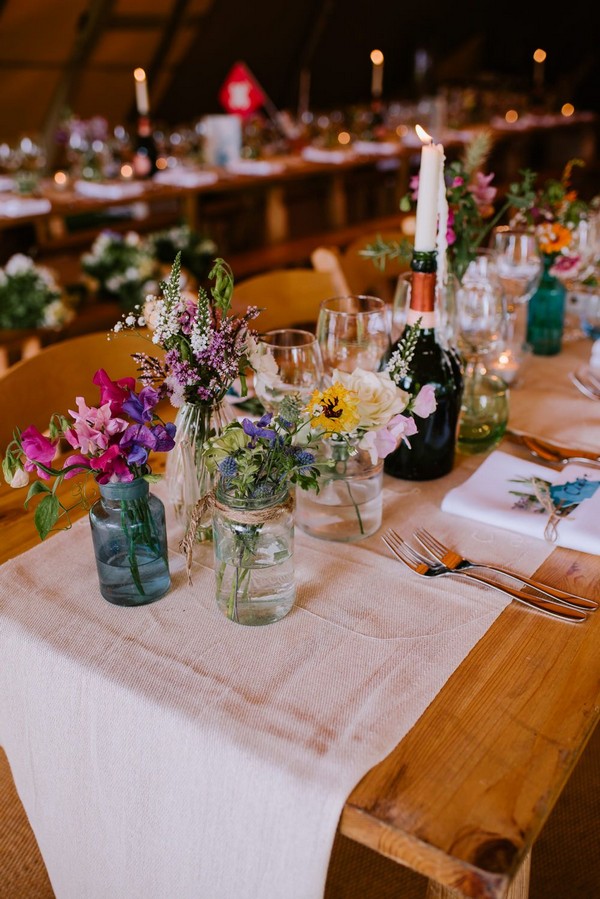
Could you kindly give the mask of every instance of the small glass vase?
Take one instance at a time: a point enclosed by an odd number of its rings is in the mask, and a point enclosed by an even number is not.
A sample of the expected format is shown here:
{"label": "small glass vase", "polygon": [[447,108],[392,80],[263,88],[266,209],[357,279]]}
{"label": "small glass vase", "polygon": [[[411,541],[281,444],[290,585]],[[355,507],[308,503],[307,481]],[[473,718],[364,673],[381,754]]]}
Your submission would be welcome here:
{"label": "small glass vase", "polygon": [[[186,403],[179,408],[175,421],[176,428],[175,445],[167,457],[165,476],[168,500],[173,509],[176,522],[186,530],[198,501],[212,490],[215,477],[208,472],[203,460],[202,449],[204,442],[209,438],[219,435],[227,424],[233,420],[229,405],[222,401],[210,403]],[[196,534],[197,541],[211,540],[212,536],[212,528],[208,527],[198,527]]]}
{"label": "small glass vase", "polygon": [[150,494],[148,482],[140,477],[130,482],[121,482],[99,485],[101,496],[90,509],[89,516],[101,593],[107,601],[120,606],[138,606],[156,601],[167,593],[171,583],[169,569],[164,505],[159,498]]}
{"label": "small glass vase", "polygon": [[527,321],[527,342],[535,355],[549,356],[557,354],[561,351],[564,321],[566,296],[567,292],[565,287],[558,278],[549,273],[554,261],[554,256],[545,254],[543,272],[538,288],[528,302]]}
{"label": "small glass vase", "polygon": [[297,489],[296,494],[296,523],[306,533],[317,538],[340,542],[355,542],[374,534],[381,526],[382,510],[383,462],[372,463],[368,453],[355,447],[350,448],[346,442],[326,440],[316,461],[331,463],[331,469],[326,471],[321,480],[319,492]]}
{"label": "small glass vase", "polygon": [[213,526],[217,608],[230,620],[243,625],[264,625],[278,621],[290,612],[295,600],[295,589],[293,551],[294,534],[293,502],[287,489],[267,499],[239,499],[227,493],[222,483],[216,486],[213,510]]}

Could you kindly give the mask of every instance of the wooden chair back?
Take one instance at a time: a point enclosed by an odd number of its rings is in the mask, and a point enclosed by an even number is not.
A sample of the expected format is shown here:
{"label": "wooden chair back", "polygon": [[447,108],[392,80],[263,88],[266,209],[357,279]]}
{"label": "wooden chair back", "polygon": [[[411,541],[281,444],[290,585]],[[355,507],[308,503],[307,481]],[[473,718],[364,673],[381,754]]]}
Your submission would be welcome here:
{"label": "wooden chair back", "polygon": [[381,238],[387,242],[392,241],[400,243],[412,238],[403,230],[395,230],[366,233],[355,239],[342,249],[319,247],[311,254],[311,261],[316,270],[335,272],[337,277],[345,280],[348,289],[345,293],[376,296],[391,304],[393,300],[398,276],[410,269],[410,259],[405,260],[395,259],[387,261],[384,270],[380,271],[371,259],[360,255],[366,246]]}
{"label": "wooden chair back", "polygon": [[30,358],[17,362],[0,376],[0,455],[11,440],[15,426],[22,428],[33,425],[44,431],[53,412],[67,414],[69,409],[76,409],[75,398],[82,395],[91,405],[98,405],[98,387],[92,383],[94,372],[103,367],[113,380],[138,374],[137,364],[132,358],[133,353],[142,352],[161,357],[162,350],[137,333],[125,331],[108,339],[107,333],[102,331],[68,339],[49,346]]}
{"label": "wooden chair back", "polygon": [[314,331],[321,301],[339,294],[334,281],[328,272],[318,272],[309,268],[295,268],[291,269],[280,269],[250,277],[237,283],[234,289],[232,308],[235,312],[244,313],[248,305],[256,305],[263,310],[253,324],[259,332],[280,328],[297,327]]}

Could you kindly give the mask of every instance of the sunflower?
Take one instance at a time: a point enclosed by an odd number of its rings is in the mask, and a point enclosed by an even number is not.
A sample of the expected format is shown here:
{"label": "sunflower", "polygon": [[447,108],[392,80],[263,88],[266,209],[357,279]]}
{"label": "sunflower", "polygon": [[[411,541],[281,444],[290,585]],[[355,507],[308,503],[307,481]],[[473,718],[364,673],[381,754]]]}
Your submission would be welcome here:
{"label": "sunflower", "polygon": [[358,397],[356,393],[347,389],[339,381],[322,391],[315,390],[306,408],[307,412],[311,415],[313,428],[319,428],[328,433],[347,433],[353,431],[358,425],[360,418],[357,410],[358,402]]}

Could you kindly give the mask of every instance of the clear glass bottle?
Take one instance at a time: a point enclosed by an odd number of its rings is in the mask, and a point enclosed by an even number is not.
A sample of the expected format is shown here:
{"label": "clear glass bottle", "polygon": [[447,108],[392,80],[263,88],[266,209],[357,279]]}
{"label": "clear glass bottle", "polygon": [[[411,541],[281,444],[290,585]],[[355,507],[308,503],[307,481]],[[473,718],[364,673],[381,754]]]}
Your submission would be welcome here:
{"label": "clear glass bottle", "polygon": [[278,495],[263,499],[240,499],[227,493],[222,483],[218,483],[215,492],[215,502],[213,510],[213,531],[217,606],[230,621],[245,625],[264,625],[278,621],[290,612],[295,600],[294,561],[293,557],[294,541],[293,502],[286,487]]}
{"label": "clear glass bottle", "polygon": [[347,444],[341,441],[327,440],[323,445],[322,458],[333,461],[333,468],[320,479],[320,491],[296,489],[296,523],[305,532],[314,537],[339,542],[355,542],[374,534],[381,526],[382,514],[383,461],[373,464],[368,453],[356,448],[351,452]]}
{"label": "clear glass bottle", "polygon": [[[176,429],[175,446],[167,456],[165,477],[169,502],[173,509],[177,523],[187,530],[191,516],[198,501],[210,492],[213,486],[214,478],[207,470],[203,460],[202,449],[204,442],[210,437],[220,434],[226,425],[233,420],[229,406],[223,402],[211,403],[186,403],[178,409],[175,421]],[[198,541],[211,539],[213,529],[209,526],[197,528],[197,537]]]}
{"label": "clear glass bottle", "polygon": [[90,510],[89,515],[101,594],[107,601],[119,606],[138,606],[156,601],[167,593],[171,583],[169,569],[164,505],[159,498],[150,494],[148,481],[139,478],[129,482],[121,482],[99,485],[101,495]]}

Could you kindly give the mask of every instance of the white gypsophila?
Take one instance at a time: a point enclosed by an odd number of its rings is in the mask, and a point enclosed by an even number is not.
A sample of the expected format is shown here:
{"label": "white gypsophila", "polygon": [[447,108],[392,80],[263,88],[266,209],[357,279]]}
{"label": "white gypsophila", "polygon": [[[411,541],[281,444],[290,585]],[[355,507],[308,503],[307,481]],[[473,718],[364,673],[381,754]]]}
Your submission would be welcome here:
{"label": "white gypsophila", "polygon": [[93,258],[101,257],[111,244],[113,239],[105,232],[101,232],[92,245],[92,254]]}
{"label": "white gypsophila", "polygon": [[48,289],[53,292],[58,292],[58,286],[53,273],[50,269],[44,266],[38,266],[37,271],[39,278]]}
{"label": "white gypsophila", "polygon": [[125,244],[132,247],[137,247],[140,243],[140,236],[136,233],[138,232],[130,231],[126,233],[124,240]]}
{"label": "white gypsophila", "polygon": [[6,264],[5,269],[5,273],[10,277],[17,276],[32,271],[35,267],[32,259],[24,254],[20,253],[16,253],[10,258]]}
{"label": "white gypsophila", "polygon": [[135,266],[131,265],[126,268],[123,276],[127,281],[134,282],[139,280],[139,269]]}
{"label": "white gypsophila", "polygon": [[4,270],[0,268],[0,287],[2,287],[6,285],[8,281],[8,279]]}
{"label": "white gypsophila", "polygon": [[347,389],[355,393],[358,397],[357,412],[359,419],[357,429],[378,429],[386,426],[393,416],[404,411],[410,399],[410,395],[398,387],[387,372],[374,372],[358,368],[351,372],[333,371],[331,377],[333,383],[339,382]]}

